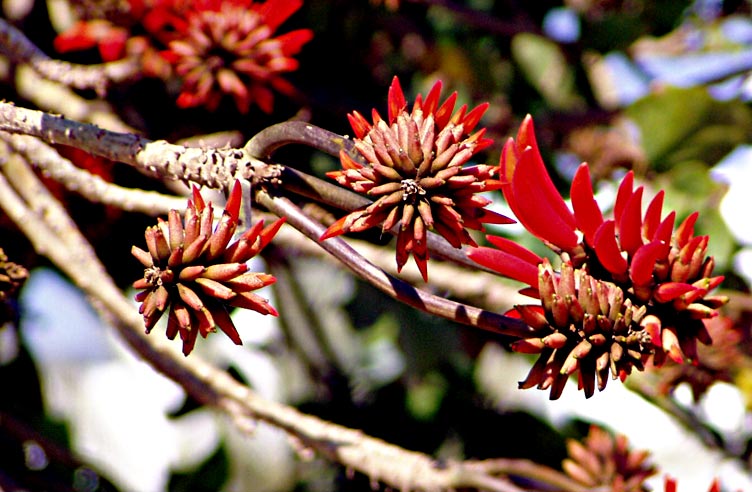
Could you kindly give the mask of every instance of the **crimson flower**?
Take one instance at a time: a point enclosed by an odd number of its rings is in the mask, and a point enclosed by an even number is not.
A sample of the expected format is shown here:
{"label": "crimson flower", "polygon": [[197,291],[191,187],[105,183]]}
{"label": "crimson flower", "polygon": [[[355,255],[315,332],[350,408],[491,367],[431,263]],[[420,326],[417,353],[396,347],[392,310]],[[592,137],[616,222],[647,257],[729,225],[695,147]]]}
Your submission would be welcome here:
{"label": "crimson flower", "polygon": [[299,63],[294,57],[312,37],[311,29],[298,29],[278,36],[274,35],[279,26],[302,6],[302,0],[269,0],[259,3],[248,0],[196,0],[182,3],[181,17],[172,16],[165,19],[166,27],[174,29],[175,35],[164,55],[170,61],[183,84],[177,102],[181,108],[204,106],[211,110],[217,107],[223,95],[231,95],[242,114],[248,112],[251,104],[255,104],[269,114],[273,107],[273,96],[270,87],[289,95],[295,90],[279,74],[297,70]]}
{"label": "crimson flower", "polygon": [[[561,256],[562,272],[556,272],[537,255],[503,238],[488,238],[497,248],[471,248],[468,254],[473,260],[502,274],[529,284],[528,292],[541,299],[542,305],[535,308],[517,307],[518,315],[531,324],[530,311],[537,311],[536,332],[532,338],[516,345],[525,351],[539,353],[541,357],[522,387],[552,388],[551,399],[557,398],[563,386],[563,377],[580,368],[580,386],[589,397],[593,390],[593,376],[597,377],[599,389],[604,389],[608,370],[624,380],[634,366],[641,371],[651,353],[655,365],[662,365],[667,356],[677,362],[697,362],[697,341],[708,345],[712,340],[702,320],[714,317],[726,298],[707,295],[722,282],[723,276],[712,276],[714,259],[706,256],[709,237],[693,235],[698,213],[691,214],[675,229],[675,211],[662,218],[663,192],[657,194],[642,212],[643,187],[634,188],[634,176],[630,171],[621,182],[614,207],[614,218],[606,220],[594,197],[588,167],[584,163],[578,168],[571,186],[572,212],[555,188],[546,170],[535,139],[532,119],[528,116],[523,122],[516,140],[510,138],[502,152],[500,167],[502,190],[508,203],[523,226]],[[553,333],[558,341],[554,347],[543,339]],[[588,314],[596,319],[595,329],[590,323]],[[592,305],[592,295],[598,299],[598,305]]]}
{"label": "crimson flower", "polygon": [[56,37],[54,44],[59,53],[97,47],[104,61],[111,61],[130,56],[139,59],[144,75],[166,79],[176,76],[180,81],[180,91],[176,104],[183,108],[202,106],[214,111],[225,95],[230,95],[241,113],[247,113],[253,103],[269,114],[273,108],[273,89],[285,95],[295,94],[294,86],[282,78],[282,74],[296,70],[299,64],[294,57],[312,37],[311,29],[297,29],[281,35],[274,35],[278,28],[303,5],[302,0],[269,0],[262,2],[247,0],[128,0],[126,9],[110,19],[95,19],[77,22],[72,28]]}
{"label": "crimson flower", "polygon": [[177,210],[171,210],[166,221],[159,219],[158,225],[147,228],[145,235],[148,252],[133,245],[132,254],[145,266],[144,277],[133,284],[135,289],[143,289],[135,298],[141,304],[139,311],[143,316],[148,334],[165,312],[169,311],[166,334],[169,339],[174,339],[179,332],[183,345],[183,352],[186,356],[192,351],[199,333],[204,337],[219,327],[236,345],[242,343],[228,310],[238,307],[276,316],[277,312],[268,302],[252,291],[273,283],[276,279],[269,274],[250,272],[246,263],[268,244],[285,220],[281,219],[264,229],[262,220],[249,228],[234,243],[230,241],[237,227],[241,198],[241,187],[237,181],[227,201],[222,218],[212,232],[213,208],[211,203],[206,204],[197,189],[193,188],[193,200],[189,201],[183,220]]}
{"label": "crimson flower", "polygon": [[329,227],[322,236],[322,240],[345,233],[363,231],[379,225],[384,233],[397,227],[396,261],[400,271],[411,254],[426,282],[428,254],[426,236],[428,229],[441,235],[456,249],[464,244],[477,245],[466,229],[484,230],[483,223],[507,224],[514,221],[484,208],[492,201],[476,193],[501,189],[501,182],[496,179],[498,167],[487,165],[464,166],[472,156],[492,144],[492,140],[484,138],[485,128],[472,133],[489,104],[485,102],[468,112],[466,104],[454,111],[457,93],[453,93],[440,105],[441,81],[436,82],[425,98],[419,93],[410,112],[407,108],[407,103],[398,79],[394,77],[388,93],[388,120],[384,120],[375,109],[372,113],[372,124],[356,111],[347,116],[356,135],[355,147],[366,164],[361,164],[341,150],[340,157],[343,169],[326,174],[345,187],[374,198],[374,202],[341,218]]}

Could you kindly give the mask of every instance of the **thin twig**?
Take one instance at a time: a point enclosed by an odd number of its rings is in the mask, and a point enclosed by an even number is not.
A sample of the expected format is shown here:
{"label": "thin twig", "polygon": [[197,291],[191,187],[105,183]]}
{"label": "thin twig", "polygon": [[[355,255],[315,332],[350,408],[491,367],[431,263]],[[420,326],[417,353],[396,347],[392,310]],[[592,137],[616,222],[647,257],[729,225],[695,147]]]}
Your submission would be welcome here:
{"label": "thin twig", "polygon": [[[386,273],[372,264],[339,238],[333,238],[319,243],[322,247],[361,277],[389,296],[422,311],[474,327],[500,334],[524,338],[530,336],[531,328],[519,320],[433,295],[412,286]],[[256,195],[258,202],[277,215],[286,217],[288,223],[316,242],[324,231],[324,227],[304,214],[295,204],[283,197],[272,197],[261,189]]]}
{"label": "thin twig", "polygon": [[76,166],[69,160],[63,157],[53,148],[36,138],[22,135],[13,135],[0,131],[0,138],[44,173],[71,191],[80,195],[92,202],[114,206],[127,211],[138,212],[153,216],[165,215],[172,209],[183,210],[186,203],[185,198],[165,195],[157,192],[122,187],[106,181],[100,177]]}
{"label": "thin twig", "polygon": [[79,65],[52,59],[43,52],[20,31],[0,17],[0,53],[4,54],[17,63],[26,63],[43,77],[79,89],[94,89],[100,94],[104,94],[109,86],[113,83],[118,83],[128,80],[134,80],[141,77],[140,65],[136,59],[130,58],[97,65]]}

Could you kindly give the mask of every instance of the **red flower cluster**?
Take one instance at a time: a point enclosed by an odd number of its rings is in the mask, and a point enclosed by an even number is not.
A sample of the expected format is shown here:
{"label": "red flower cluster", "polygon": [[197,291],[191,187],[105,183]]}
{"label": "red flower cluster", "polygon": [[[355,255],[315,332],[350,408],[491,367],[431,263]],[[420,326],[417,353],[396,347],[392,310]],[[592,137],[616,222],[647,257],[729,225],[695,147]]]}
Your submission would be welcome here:
{"label": "red flower cluster", "polygon": [[[254,103],[266,112],[272,112],[273,96],[271,88],[289,96],[295,89],[280,76],[284,73],[296,70],[299,62],[293,58],[312,37],[312,30],[299,29],[275,37],[275,30],[302,6],[302,0],[269,0],[259,3],[249,0],[154,0],[150,2],[130,0],[129,17],[118,17],[118,22],[100,19],[79,22],[70,30],[59,35],[54,42],[59,52],[97,47],[104,61],[112,61],[130,55],[139,58],[146,75],[168,78],[174,74],[182,81],[177,103],[180,108],[204,106],[211,110],[216,108],[224,95],[230,95],[241,112],[246,113]],[[144,34],[132,34],[140,29]]]}
{"label": "red flower cluster", "polygon": [[160,219],[157,225],[147,229],[145,235],[148,252],[133,245],[132,253],[144,266],[144,277],[133,284],[135,289],[143,289],[135,298],[141,305],[139,311],[143,316],[148,334],[164,313],[169,311],[166,335],[172,340],[179,332],[183,345],[183,351],[186,356],[192,351],[199,333],[205,337],[218,327],[236,344],[241,344],[241,339],[229,315],[230,308],[242,308],[277,316],[277,311],[263,298],[252,292],[276,281],[273,276],[262,273],[248,272],[247,262],[262,250],[271,240],[285,220],[281,219],[264,229],[262,220],[247,230],[235,242],[229,243],[237,227],[241,200],[241,187],[236,181],[219,224],[212,230],[214,212],[211,203],[206,204],[196,188],[193,189],[193,200],[189,202],[183,220],[177,210],[170,210],[167,222]]}
{"label": "red flower cluster", "polygon": [[514,221],[484,208],[492,201],[476,193],[500,189],[502,183],[495,178],[499,168],[487,165],[464,166],[473,156],[493,143],[491,139],[484,138],[485,128],[472,133],[489,104],[485,103],[468,112],[464,105],[455,112],[456,92],[440,105],[441,82],[436,83],[425,98],[419,93],[410,112],[407,108],[407,102],[396,76],[388,91],[388,121],[384,120],[375,109],[372,113],[373,125],[356,111],[348,116],[356,136],[355,147],[366,164],[357,163],[343,150],[340,155],[343,170],[327,173],[342,185],[374,198],[374,202],[339,219],[321,236],[322,240],[345,233],[363,231],[379,225],[384,233],[397,228],[396,256],[398,268],[402,268],[411,254],[426,281],[428,254],[426,236],[428,229],[437,232],[458,249],[462,244],[477,245],[466,229],[484,230],[483,223],[506,224]]}
{"label": "red flower cluster", "polygon": [[[708,236],[694,236],[694,224],[699,214],[693,213],[674,230],[676,215],[673,211],[662,219],[663,192],[659,193],[642,212],[643,187],[634,188],[633,173],[628,173],[620,184],[612,219],[606,219],[595,200],[587,165],[583,163],[578,169],[571,186],[572,212],[552,183],[539,152],[531,118],[526,117],[515,140],[509,139],[502,152],[500,172],[504,196],[521,223],[562,258],[562,273],[555,273],[539,256],[503,238],[488,238],[497,248],[472,248],[468,255],[477,262],[531,286],[529,292],[542,299],[542,308],[517,307],[518,314],[536,329],[534,338],[518,345],[530,352],[537,346],[542,357],[523,386],[552,387],[551,398],[557,398],[563,386],[563,377],[581,368],[580,385],[589,397],[592,393],[592,378],[597,374],[599,390],[605,387],[604,370],[624,379],[634,366],[641,370],[651,354],[656,365],[661,365],[667,356],[678,362],[697,360],[697,340],[707,345],[712,341],[702,320],[718,315],[716,309],[726,302],[726,298],[708,295],[724,278],[712,276],[714,259],[707,256]],[[578,362],[574,365],[564,363],[570,358]],[[557,341],[552,346],[551,334]]]}

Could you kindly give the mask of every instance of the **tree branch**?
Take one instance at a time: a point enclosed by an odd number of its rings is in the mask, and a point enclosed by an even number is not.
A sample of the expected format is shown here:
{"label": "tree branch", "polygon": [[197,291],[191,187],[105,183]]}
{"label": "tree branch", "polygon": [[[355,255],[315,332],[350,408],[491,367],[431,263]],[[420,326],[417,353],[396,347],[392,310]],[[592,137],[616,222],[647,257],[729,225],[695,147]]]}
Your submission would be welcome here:
{"label": "tree branch", "polygon": [[136,59],[132,58],[96,65],[79,65],[52,59],[44,53],[21,32],[0,17],[0,53],[4,54],[17,64],[26,63],[44,78],[56,81],[68,86],[80,89],[95,89],[99,95],[106,93],[107,88],[112,84],[135,79],[141,76],[140,65]]}
{"label": "tree branch", "polygon": [[[386,273],[372,264],[353,249],[341,238],[332,238],[319,243],[321,247],[347,266],[358,275],[392,298],[425,312],[481,329],[500,334],[523,338],[529,337],[532,332],[530,327],[519,320],[436,296],[416,288]],[[286,217],[288,223],[316,242],[326,228],[307,216],[294,204],[284,197],[273,197],[261,189],[256,195],[258,202],[277,215]]]}

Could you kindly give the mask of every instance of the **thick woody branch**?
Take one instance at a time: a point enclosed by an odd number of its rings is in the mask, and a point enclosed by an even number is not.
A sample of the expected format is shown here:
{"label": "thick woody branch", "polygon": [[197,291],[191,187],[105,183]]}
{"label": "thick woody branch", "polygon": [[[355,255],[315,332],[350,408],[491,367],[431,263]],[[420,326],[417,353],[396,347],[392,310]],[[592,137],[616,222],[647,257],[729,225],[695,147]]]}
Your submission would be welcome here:
{"label": "thick woody branch", "polygon": [[44,53],[21,32],[12,26],[6,20],[0,18],[0,52],[8,57],[17,64],[27,64],[43,77],[79,89],[94,89],[100,94],[104,94],[107,88],[112,84],[134,79],[140,77],[140,66],[137,60],[130,58],[118,61],[96,65],[79,65],[52,59]]}
{"label": "thick woody branch", "polygon": [[172,144],[162,140],[153,141],[131,133],[121,133],[108,131],[93,125],[70,120],[38,111],[22,108],[6,102],[0,102],[0,130],[37,137],[48,143],[59,143],[75,147],[96,155],[131,165],[154,175],[168,179],[198,182],[213,188],[229,189],[238,171],[252,167],[244,151],[237,149],[209,149],[189,148]]}
{"label": "thick woody branch", "polygon": [[[530,336],[532,329],[519,320],[433,295],[412,286],[384,272],[359,254],[340,238],[332,238],[319,243],[321,247],[348,267],[358,275],[391,297],[422,311],[474,327],[496,333],[523,338]],[[286,217],[288,223],[316,242],[324,232],[324,226],[307,216],[294,204],[284,197],[273,197],[262,190],[256,194],[258,202],[277,215]]]}

